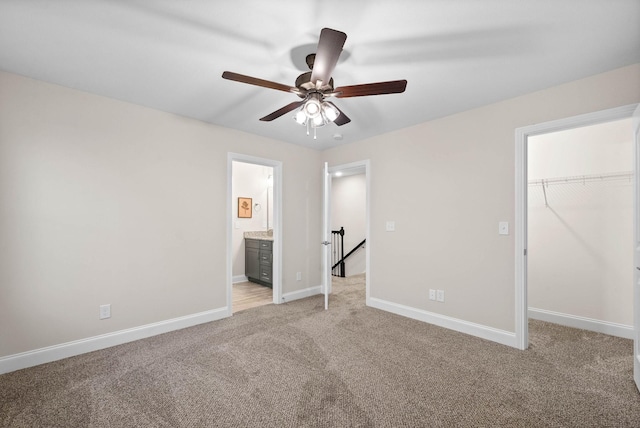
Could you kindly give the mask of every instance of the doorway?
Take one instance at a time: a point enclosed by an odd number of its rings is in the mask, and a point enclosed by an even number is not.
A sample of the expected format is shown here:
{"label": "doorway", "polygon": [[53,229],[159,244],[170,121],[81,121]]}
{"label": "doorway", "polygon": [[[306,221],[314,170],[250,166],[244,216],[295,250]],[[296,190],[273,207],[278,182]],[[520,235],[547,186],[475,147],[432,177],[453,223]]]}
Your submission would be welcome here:
{"label": "doorway", "polygon": [[[281,218],[282,204],[281,194],[282,184],[282,162],[273,160],[229,152],[227,170],[227,259],[227,311],[229,316],[238,311],[268,303],[281,303],[281,286],[282,222]],[[247,266],[253,268],[253,261],[246,261],[247,243],[246,238],[251,238],[250,250],[254,252],[257,258],[265,251],[265,266],[260,265],[259,274],[265,274],[264,278],[251,274],[247,277]],[[264,244],[265,248],[253,251],[254,240],[257,245]],[[261,261],[255,260],[256,267]]]}
{"label": "doorway", "polygon": [[[272,303],[273,297],[270,270],[270,266],[263,270],[267,280],[263,280],[260,276],[260,256],[261,250],[259,246],[262,240],[272,240],[273,210],[273,187],[272,183],[273,173],[273,167],[250,163],[235,161],[232,164],[232,201],[238,201],[233,210],[232,247],[232,275],[233,289],[232,308],[234,313],[244,310]],[[269,250],[262,255],[270,263]]]}
{"label": "doorway", "polygon": [[528,140],[527,166],[528,174],[528,195],[527,206],[528,264],[527,285],[529,318],[630,339],[633,338],[633,254],[629,250],[633,245],[633,197],[631,117],[613,121],[532,136]]}
{"label": "doorway", "polygon": [[[551,180],[552,177],[530,177],[528,164],[529,144],[535,144],[535,137],[564,131],[617,121],[630,118],[636,106],[632,105],[517,129],[516,134],[516,276],[516,347],[523,350],[528,347],[529,292],[528,288],[529,272],[529,246],[530,242],[529,231],[529,192],[536,192],[537,196],[546,197],[544,209],[550,209],[549,200],[551,196],[548,192],[550,181],[542,183],[544,179]],[[547,212],[547,216],[564,228],[569,240],[577,241],[577,245],[582,245],[582,251],[588,252],[591,244],[582,239],[555,210]],[[584,182],[585,186],[587,181],[596,178],[589,174],[569,174],[554,182],[559,186],[561,182]],[[582,322],[593,319],[587,316],[573,316],[572,320]],[[563,312],[550,310],[546,315],[556,316]],[[633,176],[635,166],[631,166],[632,170],[621,172]],[[633,290],[632,279],[628,281],[628,290]],[[566,197],[571,196],[565,187],[563,191]],[[539,187],[533,189],[529,186],[537,183]],[[628,269],[632,272],[632,262]],[[629,125],[629,136],[632,126]],[[631,254],[631,244],[628,250]],[[537,245],[531,240],[532,245]],[[580,328],[585,327],[582,323]]]}
{"label": "doorway", "polygon": [[331,216],[332,233],[338,245],[332,245],[332,277],[348,277],[358,274],[364,274],[366,266],[366,253],[364,249],[366,245],[366,177],[364,170],[353,169],[349,170],[338,170],[331,174]]}
{"label": "doorway", "polygon": [[[368,305],[370,293],[370,265],[369,260],[370,237],[369,218],[370,173],[369,160],[350,163],[329,167],[330,181],[330,190],[329,211],[330,217],[329,226],[331,231],[339,232],[342,227],[343,231],[342,239],[344,251],[332,247],[333,259],[332,267],[345,256],[344,263],[332,272],[332,278],[339,284],[343,281],[364,283],[366,304]],[[340,277],[341,266],[346,278]],[[328,284],[330,292],[332,281]]]}

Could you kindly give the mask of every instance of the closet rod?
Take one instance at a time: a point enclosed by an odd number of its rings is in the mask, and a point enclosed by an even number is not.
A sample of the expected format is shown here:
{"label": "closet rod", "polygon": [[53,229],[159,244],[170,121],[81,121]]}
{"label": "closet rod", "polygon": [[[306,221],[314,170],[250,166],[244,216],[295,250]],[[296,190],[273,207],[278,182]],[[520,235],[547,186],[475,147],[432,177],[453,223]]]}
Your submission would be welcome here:
{"label": "closet rod", "polygon": [[624,172],[597,174],[577,176],[561,177],[546,179],[537,179],[528,181],[528,185],[533,186],[545,186],[551,184],[559,184],[582,183],[598,181],[629,180],[630,182],[633,178],[633,171],[624,171]]}

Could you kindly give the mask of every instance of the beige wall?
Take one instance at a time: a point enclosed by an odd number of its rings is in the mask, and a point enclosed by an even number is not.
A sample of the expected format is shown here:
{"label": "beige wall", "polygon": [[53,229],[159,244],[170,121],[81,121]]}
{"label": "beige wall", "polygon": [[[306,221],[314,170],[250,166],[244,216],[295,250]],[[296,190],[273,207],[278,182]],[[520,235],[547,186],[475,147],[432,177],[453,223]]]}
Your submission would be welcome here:
{"label": "beige wall", "polygon": [[[210,310],[226,307],[227,213],[227,152],[234,152],[283,161],[283,293],[320,285],[319,245],[320,239],[320,152],[210,125],[205,123],[5,73],[0,73],[0,357]],[[99,304],[112,304],[112,319],[98,321]],[[302,282],[295,281],[296,271],[304,272]]]}
{"label": "beige wall", "polygon": [[[336,165],[366,159],[371,160],[371,267],[370,284],[372,297],[508,331],[514,331],[514,238],[497,234],[498,220],[514,221],[514,130],[519,127],[633,103],[640,101],[640,65],[635,65],[322,152],[319,152],[0,72],[0,357],[221,307],[226,305],[226,164],[228,151],[283,161],[283,293],[300,290],[320,284],[320,160]],[[426,290],[436,288],[446,290],[446,303],[429,302]],[[98,321],[98,305],[112,303],[112,319]],[[396,221],[396,232],[384,232],[386,220]],[[303,272],[303,281],[294,281],[297,271]]]}
{"label": "beige wall", "polygon": [[[515,213],[515,128],[639,102],[640,98],[640,64],[609,72],[429,122],[323,152],[323,159],[334,165],[366,159],[371,161],[371,256],[370,277],[371,297],[511,332],[515,331],[514,235],[498,236],[498,221],[508,220],[513,232]],[[445,303],[428,301],[428,288],[445,289]],[[385,232],[386,220],[396,221],[396,232]]]}
{"label": "beige wall", "polygon": [[[528,254],[527,267],[528,304],[530,309],[541,309],[571,316],[577,316],[631,326],[633,322],[633,193],[632,179],[561,183],[546,185],[547,207],[541,185],[530,185],[528,191]],[[632,119],[616,121],[530,137],[528,141],[528,180],[535,180],[628,172],[633,169]]]}

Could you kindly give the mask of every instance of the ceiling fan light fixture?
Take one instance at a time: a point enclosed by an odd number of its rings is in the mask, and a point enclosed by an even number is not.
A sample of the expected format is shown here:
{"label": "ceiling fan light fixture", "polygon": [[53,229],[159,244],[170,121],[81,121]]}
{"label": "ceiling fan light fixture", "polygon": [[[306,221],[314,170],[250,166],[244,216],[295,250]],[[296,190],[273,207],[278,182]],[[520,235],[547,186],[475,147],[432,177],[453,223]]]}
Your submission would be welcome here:
{"label": "ceiling fan light fixture", "polygon": [[297,123],[301,125],[305,125],[307,120],[307,116],[304,111],[303,108],[300,108],[297,112],[294,118]]}
{"label": "ceiling fan light fixture", "polygon": [[321,109],[322,111],[321,105],[320,94],[316,93],[311,93],[307,100],[304,104],[302,108],[308,118],[312,119],[316,117],[321,115]]}
{"label": "ceiling fan light fixture", "polygon": [[339,110],[331,103],[324,101],[322,93],[311,93],[294,115],[294,120],[299,124],[307,127],[307,134],[310,134],[311,129],[313,129],[314,137],[315,139],[315,129],[335,121],[341,114]]}
{"label": "ceiling fan light fixture", "polygon": [[323,102],[322,105],[322,109],[324,114],[326,118],[329,122],[334,122],[338,117],[340,113],[339,112],[334,106],[327,102]]}
{"label": "ceiling fan light fixture", "polygon": [[341,127],[351,122],[349,117],[331,102],[325,101],[325,98],[333,97],[342,98],[361,97],[374,95],[395,94],[405,92],[407,80],[400,80],[334,87],[332,74],[342,53],[347,36],[344,32],[328,28],[322,28],[317,46],[316,52],[306,56],[306,63],[311,71],[305,72],[298,76],[293,86],[227,71],[223,71],[222,78],[248,84],[295,94],[302,100],[293,102],[261,118],[261,121],[269,122],[295,110],[294,120],[307,128],[307,135],[311,135],[311,128],[316,139],[316,128],[332,122]]}

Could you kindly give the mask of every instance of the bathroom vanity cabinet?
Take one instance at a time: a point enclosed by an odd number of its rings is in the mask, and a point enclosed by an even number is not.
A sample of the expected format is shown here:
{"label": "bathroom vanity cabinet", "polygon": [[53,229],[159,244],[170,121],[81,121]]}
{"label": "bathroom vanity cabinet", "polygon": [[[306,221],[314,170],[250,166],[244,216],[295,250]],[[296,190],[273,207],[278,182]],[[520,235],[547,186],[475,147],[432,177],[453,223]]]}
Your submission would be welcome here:
{"label": "bathroom vanity cabinet", "polygon": [[272,280],[273,240],[265,240],[245,238],[245,274],[250,281],[272,288]]}

